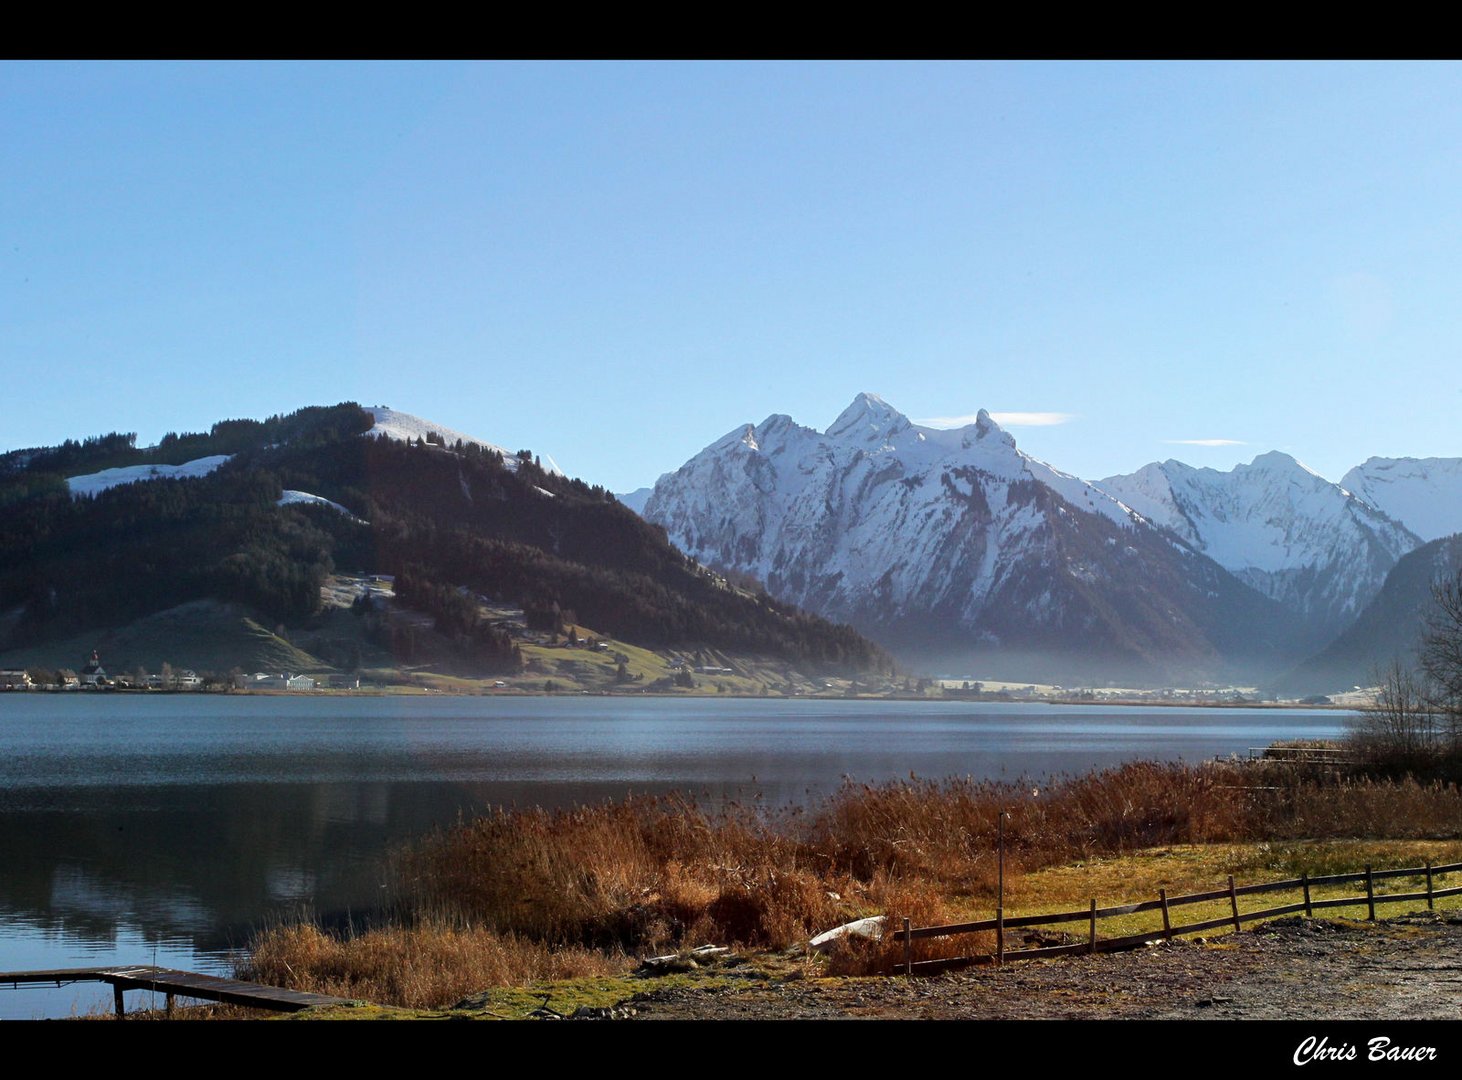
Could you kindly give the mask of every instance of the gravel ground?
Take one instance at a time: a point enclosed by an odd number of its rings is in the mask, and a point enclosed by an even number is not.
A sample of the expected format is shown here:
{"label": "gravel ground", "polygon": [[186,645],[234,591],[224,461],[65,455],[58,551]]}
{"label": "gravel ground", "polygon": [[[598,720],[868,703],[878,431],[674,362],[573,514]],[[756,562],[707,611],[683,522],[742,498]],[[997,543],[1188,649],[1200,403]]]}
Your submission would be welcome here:
{"label": "gravel ground", "polygon": [[660,988],[636,995],[621,1014],[638,1019],[1181,1019],[1350,1020],[1462,1018],[1462,913],[1420,913],[1378,922],[1290,918],[1202,942],[1176,941],[1128,952],[1017,963],[928,978],[811,979],[752,977],[729,986]]}

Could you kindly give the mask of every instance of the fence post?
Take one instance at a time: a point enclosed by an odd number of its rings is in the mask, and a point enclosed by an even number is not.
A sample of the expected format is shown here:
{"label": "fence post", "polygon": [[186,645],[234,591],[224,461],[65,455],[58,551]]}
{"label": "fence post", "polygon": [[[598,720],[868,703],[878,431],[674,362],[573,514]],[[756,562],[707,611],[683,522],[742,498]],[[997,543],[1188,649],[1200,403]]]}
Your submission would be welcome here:
{"label": "fence post", "polygon": [[906,977],[911,976],[912,972],[912,949],[911,926],[910,917],[904,917],[903,922],[905,973]]}
{"label": "fence post", "polygon": [[1432,873],[1432,864],[1431,860],[1427,860],[1426,867],[1426,889],[1428,910],[1434,910],[1433,884]]}
{"label": "fence post", "polygon": [[1170,915],[1166,890],[1164,887],[1159,889],[1163,924],[1164,938],[1171,938],[1172,934],[1171,930]]}
{"label": "fence post", "polygon": [[1097,901],[1093,897],[1090,902],[1089,951],[1094,955],[1097,950]]}
{"label": "fence post", "polygon": [[1231,902],[1232,916],[1233,925],[1236,932],[1241,930],[1241,923],[1239,913],[1235,882],[1233,875],[1228,875],[1228,884]]}
{"label": "fence post", "polygon": [[1365,869],[1367,894],[1368,912],[1368,921],[1375,921],[1375,905],[1373,885],[1372,867],[1368,864]]}
{"label": "fence post", "polygon": [[1311,901],[1310,885],[1307,870],[1302,874],[1302,881],[1304,897],[1305,914],[1308,919],[1313,917]]}
{"label": "fence post", "polygon": [[996,909],[996,922],[997,946],[996,961],[998,966],[1003,966],[1005,952],[1004,931],[1004,910],[1002,906]]}
{"label": "fence post", "polygon": [[117,1020],[122,1020],[125,1018],[124,997],[124,989],[120,983],[114,982],[113,985],[114,995],[115,1015]]}

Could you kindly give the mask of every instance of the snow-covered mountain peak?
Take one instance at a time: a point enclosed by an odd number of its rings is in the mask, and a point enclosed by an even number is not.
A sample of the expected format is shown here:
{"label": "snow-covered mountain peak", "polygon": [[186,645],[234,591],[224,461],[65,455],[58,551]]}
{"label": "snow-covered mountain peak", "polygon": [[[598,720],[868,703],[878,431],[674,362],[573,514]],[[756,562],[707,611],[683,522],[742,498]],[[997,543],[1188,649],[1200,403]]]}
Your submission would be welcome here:
{"label": "snow-covered mountain peak", "polygon": [[642,487],[632,492],[615,494],[618,501],[638,514],[642,514],[646,503],[653,492],[653,487]]}
{"label": "snow-covered mountain peak", "polygon": [[1253,470],[1261,470],[1281,472],[1293,471],[1298,464],[1297,460],[1287,453],[1275,449],[1255,456],[1246,468]]}
{"label": "snow-covered mountain peak", "polygon": [[1406,526],[1427,542],[1462,531],[1462,458],[1394,458],[1372,457],[1342,476],[1341,484],[1358,497]]}
{"label": "snow-covered mountain peak", "polygon": [[865,392],[859,394],[853,401],[826,430],[826,436],[839,440],[879,444],[886,443],[912,426],[908,418],[875,394]]}
{"label": "snow-covered mountain peak", "polygon": [[1015,439],[995,421],[988,411],[982,408],[978,412],[976,422],[973,426],[976,440],[994,439],[1014,449],[1015,445]]}
{"label": "snow-covered mountain peak", "polygon": [[718,477],[729,467],[760,491],[778,490],[786,494],[804,489],[810,477],[832,464],[839,470],[869,469],[877,487],[899,477],[917,485],[929,480],[939,485],[927,490],[942,491],[945,480],[972,469],[989,480],[1004,484],[1032,480],[1050,489],[1077,509],[1099,514],[1122,526],[1132,525],[1132,512],[1116,499],[1083,480],[1060,471],[1018,450],[1014,438],[1000,427],[988,411],[980,409],[974,423],[948,430],[917,425],[875,393],[860,393],[824,433],[798,424],[786,414],[773,414],[758,425],[744,424],[718,439],[674,474],[662,477],[656,488],[657,496],[645,503],[645,514],[655,521],[669,516],[670,488],[685,490],[690,476],[704,473]]}
{"label": "snow-covered mountain peak", "polygon": [[1249,465],[1236,467],[1235,473],[1265,473],[1316,486],[1315,482],[1326,487],[1334,487],[1332,483],[1288,453],[1276,450],[1257,455]]}
{"label": "snow-covered mountain peak", "polygon": [[755,429],[756,438],[761,442],[770,442],[793,433],[807,430],[796,424],[792,418],[785,414],[771,414],[759,425]]}
{"label": "snow-covered mountain peak", "polygon": [[759,450],[759,445],[756,426],[748,423],[740,425],[710,445],[706,450],[723,453],[732,450],[739,446],[743,446],[754,451]]}

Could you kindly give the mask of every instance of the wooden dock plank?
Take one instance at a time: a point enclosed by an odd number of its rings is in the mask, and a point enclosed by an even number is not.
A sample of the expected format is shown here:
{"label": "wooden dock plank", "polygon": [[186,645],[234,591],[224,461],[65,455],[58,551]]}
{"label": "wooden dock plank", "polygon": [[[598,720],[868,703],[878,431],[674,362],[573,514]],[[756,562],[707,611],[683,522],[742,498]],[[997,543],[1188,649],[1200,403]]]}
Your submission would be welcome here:
{"label": "wooden dock plank", "polygon": [[351,1004],[349,999],[268,986],[221,977],[147,965],[94,968],[44,969],[14,972],[0,972],[0,984],[94,981],[109,983],[120,993],[126,990],[145,990],[191,998],[282,1011],[297,1011],[312,1007]]}
{"label": "wooden dock plank", "polygon": [[72,968],[40,969],[0,973],[0,983],[18,985],[24,983],[68,982],[77,981],[95,981],[98,969],[94,968]]}

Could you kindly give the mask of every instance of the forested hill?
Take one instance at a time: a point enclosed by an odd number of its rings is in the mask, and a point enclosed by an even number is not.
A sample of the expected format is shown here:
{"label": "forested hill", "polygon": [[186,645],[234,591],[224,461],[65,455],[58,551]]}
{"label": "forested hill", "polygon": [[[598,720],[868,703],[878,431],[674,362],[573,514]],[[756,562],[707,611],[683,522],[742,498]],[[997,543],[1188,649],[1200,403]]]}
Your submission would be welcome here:
{"label": "forested hill", "polygon": [[[510,460],[472,443],[361,438],[374,422],[371,412],[349,403],[260,420],[224,420],[205,434],[168,435],[156,448],[137,449],[134,436],[116,434],[0,455],[0,650],[114,626],[184,603],[207,598],[242,603],[275,624],[300,625],[319,612],[321,583],[337,567],[399,576],[424,609],[451,607],[448,597],[465,589],[522,607],[532,622],[567,618],[623,640],[652,647],[700,646],[779,657],[832,671],[892,670],[887,655],[852,630],[734,588],[670,546],[663,531],[622,506],[605,490],[539,467],[526,450]],[[109,486],[94,475],[110,468],[144,476],[154,466],[158,478]],[[94,496],[77,497],[67,479],[90,476]],[[199,463],[185,478],[169,478],[170,467]]]}

